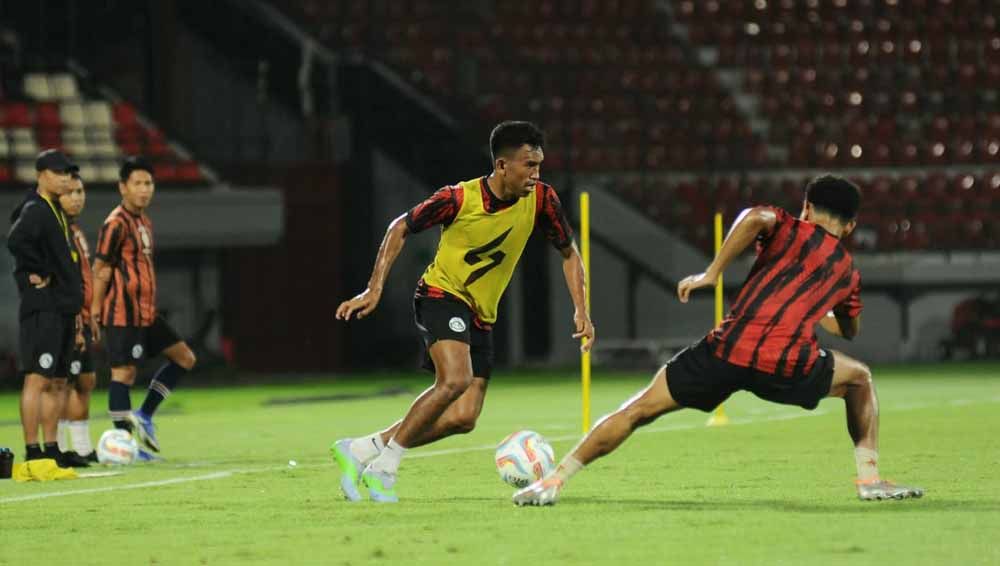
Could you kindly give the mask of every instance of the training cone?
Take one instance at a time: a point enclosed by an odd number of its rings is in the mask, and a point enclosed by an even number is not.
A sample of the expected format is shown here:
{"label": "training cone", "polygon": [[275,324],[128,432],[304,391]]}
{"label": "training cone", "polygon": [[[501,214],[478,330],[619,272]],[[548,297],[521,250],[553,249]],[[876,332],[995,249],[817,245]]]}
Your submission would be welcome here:
{"label": "training cone", "polygon": [[729,424],[729,418],[726,414],[722,406],[719,406],[711,415],[707,421],[706,426],[723,426]]}

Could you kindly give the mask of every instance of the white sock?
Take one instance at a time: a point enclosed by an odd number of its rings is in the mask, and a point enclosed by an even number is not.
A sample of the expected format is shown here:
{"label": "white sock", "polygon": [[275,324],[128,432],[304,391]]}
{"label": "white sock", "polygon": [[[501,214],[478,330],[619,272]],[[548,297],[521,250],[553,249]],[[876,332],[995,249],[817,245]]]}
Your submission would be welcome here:
{"label": "white sock", "polygon": [[70,448],[67,439],[68,420],[59,419],[57,425],[57,431],[56,438],[59,451],[66,452],[70,450]]}
{"label": "white sock", "polygon": [[560,463],[552,475],[564,483],[583,468],[585,466],[570,454],[565,457]]}
{"label": "white sock", "polygon": [[879,479],[878,464],[878,455],[877,451],[860,447],[855,447],[855,453],[858,481],[865,482]]}
{"label": "white sock", "polygon": [[363,437],[356,438],[350,443],[349,447],[350,453],[363,464],[367,464],[376,457],[385,449],[385,445],[381,438],[381,434],[377,432],[376,433]]}
{"label": "white sock", "polygon": [[384,450],[371,462],[370,466],[375,470],[391,475],[395,475],[399,467],[401,460],[407,449],[397,444],[394,438],[389,441]]}
{"label": "white sock", "polygon": [[78,421],[69,421],[68,426],[74,451],[83,456],[89,455],[93,450],[90,436],[88,420],[80,420]]}

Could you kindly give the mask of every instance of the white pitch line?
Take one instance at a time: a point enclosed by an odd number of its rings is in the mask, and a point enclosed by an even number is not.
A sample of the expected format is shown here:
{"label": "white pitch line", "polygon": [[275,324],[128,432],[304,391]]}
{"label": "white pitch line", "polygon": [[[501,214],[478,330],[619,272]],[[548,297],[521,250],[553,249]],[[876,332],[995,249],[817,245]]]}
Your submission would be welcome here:
{"label": "white pitch line", "polygon": [[[288,469],[284,466],[271,466],[253,469],[236,469],[216,472],[203,475],[177,478],[132,484],[43,493],[0,499],[0,504],[84,494],[98,493],[111,491],[128,490],[226,478],[235,474],[267,472]],[[809,412],[773,414],[762,418],[733,419],[729,426],[736,426],[814,417],[829,414],[824,408]],[[481,451],[495,450],[496,444],[417,452],[409,455],[406,459],[424,458]],[[647,434],[702,429],[706,427],[702,424],[692,423],[641,428],[633,434]],[[1000,396],[978,400],[953,400],[948,404],[987,404],[1000,402]],[[882,410],[903,411],[928,408],[945,405],[915,404],[896,407],[887,407]],[[548,436],[550,442],[558,442],[580,439],[580,434]],[[314,466],[306,464],[297,466],[302,468]]]}
{"label": "white pitch line", "polygon": [[98,493],[112,491],[138,489],[149,487],[155,487],[175,484],[224,478],[232,475],[236,471],[221,471],[214,473],[196,476],[169,479],[117,486],[111,486],[35,494],[1,499],[0,503],[9,503],[65,496]]}

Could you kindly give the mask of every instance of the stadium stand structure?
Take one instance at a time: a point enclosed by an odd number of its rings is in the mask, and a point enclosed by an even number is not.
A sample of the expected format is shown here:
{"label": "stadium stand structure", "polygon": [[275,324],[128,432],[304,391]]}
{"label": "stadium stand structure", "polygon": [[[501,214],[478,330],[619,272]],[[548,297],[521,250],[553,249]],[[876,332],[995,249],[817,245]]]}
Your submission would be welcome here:
{"label": "stadium stand structure", "polygon": [[863,251],[994,249],[1000,239],[1000,112],[996,112],[1000,75],[1000,34],[995,23],[1000,7],[994,0],[924,0],[906,3],[889,0],[730,1],[548,0],[530,6],[504,2],[471,4],[455,10],[428,0],[400,3],[301,0],[279,6],[330,46],[382,58],[414,83],[442,99],[474,108],[484,123],[520,116],[541,123],[554,142],[547,155],[549,171],[572,172],[577,180],[602,184],[707,252],[710,242],[707,220],[712,210],[733,208],[751,202],[775,202],[796,210],[805,179],[820,170],[836,170],[858,181],[869,197],[852,245]]}
{"label": "stadium stand structure", "polygon": [[119,162],[126,155],[145,155],[153,162],[159,184],[170,186],[198,186],[217,181],[213,172],[198,162],[180,145],[169,140],[157,126],[138,112],[133,106],[105,88],[84,87],[79,77],[67,68],[54,72],[24,72],[17,91],[0,93],[0,186],[22,186],[35,181],[34,159],[39,151],[46,148],[60,148],[73,157],[81,166],[81,176],[90,183],[110,184],[117,182]]}

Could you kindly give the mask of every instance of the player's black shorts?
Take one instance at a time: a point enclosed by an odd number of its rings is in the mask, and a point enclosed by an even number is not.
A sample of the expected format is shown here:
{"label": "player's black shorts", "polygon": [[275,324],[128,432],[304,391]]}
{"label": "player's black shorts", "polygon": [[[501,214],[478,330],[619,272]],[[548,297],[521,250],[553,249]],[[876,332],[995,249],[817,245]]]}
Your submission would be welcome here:
{"label": "player's black shorts", "polygon": [[438,340],[451,339],[469,344],[473,373],[473,377],[490,379],[494,360],[492,331],[479,328],[474,322],[474,314],[468,306],[461,302],[445,299],[416,298],[414,302],[415,323],[425,344],[423,368],[434,373],[435,367],[429,353],[430,347]]}
{"label": "player's black shorts", "polygon": [[132,366],[136,365],[145,358],[154,357],[170,346],[182,341],[177,332],[161,317],[157,315],[152,325],[146,327],[124,326],[110,326],[105,328],[105,342],[111,367]]}
{"label": "player's black shorts", "polygon": [[668,386],[672,397],[682,406],[693,408],[708,412],[713,410],[733,393],[739,390],[748,391],[763,399],[783,404],[796,405],[810,410],[815,409],[819,402],[829,394],[833,375],[833,355],[825,350],[820,350],[820,355],[810,371],[803,375],[787,378],[732,364],[714,356],[708,343],[704,339],[676,354],[666,365]]}
{"label": "player's black shorts", "polygon": [[47,377],[69,377],[69,366],[75,345],[76,317],[59,313],[37,311],[20,320],[19,339],[19,354],[18,365],[21,373],[35,373]]}
{"label": "player's black shorts", "polygon": [[69,369],[69,377],[71,380],[77,378],[82,374],[91,373],[96,370],[96,365],[94,359],[94,351],[92,333],[89,326],[85,324],[83,330],[85,345],[83,350],[74,349],[70,358]]}

